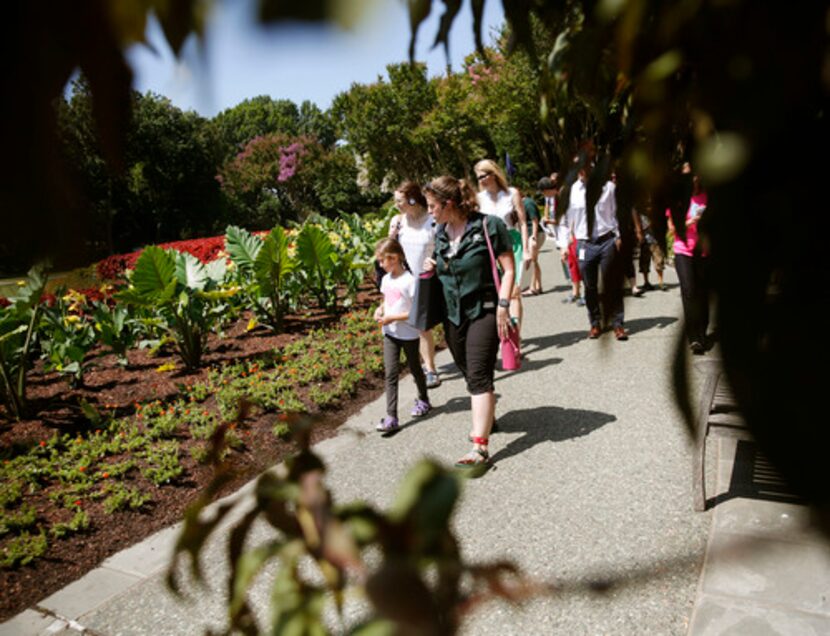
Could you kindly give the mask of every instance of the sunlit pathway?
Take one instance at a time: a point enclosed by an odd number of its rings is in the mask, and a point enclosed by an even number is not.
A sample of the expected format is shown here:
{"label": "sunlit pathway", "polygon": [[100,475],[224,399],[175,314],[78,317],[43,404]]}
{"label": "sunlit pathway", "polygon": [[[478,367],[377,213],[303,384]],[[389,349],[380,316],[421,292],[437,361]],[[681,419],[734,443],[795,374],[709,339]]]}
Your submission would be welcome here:
{"label": "sunlit pathway", "polygon": [[[673,271],[666,272],[671,291],[654,291],[641,298],[626,297],[626,324],[632,335],[627,342],[617,342],[609,332],[597,341],[587,340],[586,309],[561,303],[568,292],[554,251],[543,253],[545,295],[525,299],[524,341],[527,358],[521,372],[497,375],[499,432],[490,441],[496,468],[480,479],[469,481],[455,522],[467,558],[476,561],[511,559],[533,578],[561,584],[562,594],[516,608],[499,603],[484,607],[466,626],[467,634],[684,634],[692,611],[710,520],[709,514],[692,513],[690,485],[691,447],[673,400],[668,370],[679,327],[680,300]],[[443,355],[448,381],[433,393],[437,414],[387,440],[372,436],[332,453],[330,480],[339,502],[361,497],[385,505],[393,496],[397,479],[406,468],[425,453],[450,463],[468,449],[469,413],[462,380],[451,370],[451,357]],[[383,403],[376,403],[348,425],[365,432],[383,413]],[[586,590],[590,581],[617,581],[603,596]],[[405,380],[404,404],[415,395]]]}
{"label": "sunlit pathway", "polygon": [[[680,302],[672,270],[666,273],[670,292],[651,292],[641,299],[626,297],[626,322],[632,338],[620,344],[608,333],[596,342],[587,340],[585,309],[562,304],[567,292],[555,252],[548,248],[542,255],[546,294],[525,300],[525,365],[520,372],[497,375],[499,432],[490,439],[495,468],[481,479],[468,481],[454,521],[466,559],[476,562],[511,559],[531,578],[559,585],[560,593],[516,607],[499,602],[486,605],[465,623],[465,634],[685,634],[693,607],[712,513],[693,514],[691,502],[691,447],[673,402],[668,369],[678,331]],[[196,635],[225,623],[221,591],[226,581],[224,542],[214,540],[204,554],[205,573],[215,590],[193,590],[188,604],[177,603],[164,588],[163,569],[175,530],[170,530],[105,562],[103,566],[44,604],[96,634]],[[425,454],[450,463],[468,449],[469,399],[447,351],[438,358],[444,382],[432,395],[435,413],[385,440],[372,430],[385,409],[382,398],[348,421],[341,434],[317,447],[329,466],[328,481],[338,504],[361,498],[384,508],[393,500],[400,477]],[[268,617],[269,576],[265,576],[252,595],[260,616]],[[416,392],[408,376],[401,384],[401,414],[407,413]],[[361,615],[359,600],[347,603],[350,620]],[[590,591],[596,582],[611,584],[603,594]]]}

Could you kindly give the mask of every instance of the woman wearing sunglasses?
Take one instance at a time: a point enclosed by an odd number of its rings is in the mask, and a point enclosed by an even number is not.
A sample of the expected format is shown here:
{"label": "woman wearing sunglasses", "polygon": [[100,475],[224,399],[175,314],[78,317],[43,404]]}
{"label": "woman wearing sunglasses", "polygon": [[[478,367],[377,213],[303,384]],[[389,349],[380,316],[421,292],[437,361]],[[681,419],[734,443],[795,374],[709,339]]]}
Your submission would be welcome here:
{"label": "woman wearing sunglasses", "polygon": [[479,190],[477,197],[479,209],[482,213],[492,215],[501,219],[507,227],[511,239],[515,265],[515,281],[510,302],[510,314],[515,321],[520,334],[523,313],[521,298],[521,283],[523,272],[528,271],[529,265],[524,256],[531,254],[528,248],[528,235],[525,210],[520,193],[516,188],[508,186],[504,173],[496,163],[488,159],[478,161],[474,168]]}

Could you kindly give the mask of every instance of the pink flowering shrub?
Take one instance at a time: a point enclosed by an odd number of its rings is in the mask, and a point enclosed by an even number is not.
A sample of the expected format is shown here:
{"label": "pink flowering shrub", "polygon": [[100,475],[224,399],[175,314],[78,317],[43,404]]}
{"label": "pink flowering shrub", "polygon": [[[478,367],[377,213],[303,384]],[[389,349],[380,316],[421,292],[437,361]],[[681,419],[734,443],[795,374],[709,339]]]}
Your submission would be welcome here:
{"label": "pink flowering shrub", "polygon": [[302,213],[318,207],[313,183],[317,165],[325,152],[315,138],[307,136],[294,137],[281,133],[256,136],[248,142],[243,150],[221,168],[216,178],[240,218],[256,225],[272,225],[285,218],[301,219]]}

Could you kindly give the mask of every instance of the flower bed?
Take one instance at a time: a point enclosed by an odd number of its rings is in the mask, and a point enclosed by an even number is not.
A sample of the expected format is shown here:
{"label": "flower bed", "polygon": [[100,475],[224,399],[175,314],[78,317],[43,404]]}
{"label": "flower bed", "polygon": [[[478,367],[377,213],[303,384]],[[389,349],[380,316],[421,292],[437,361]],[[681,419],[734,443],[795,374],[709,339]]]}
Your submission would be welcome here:
{"label": "flower bed", "polygon": [[[158,246],[164,249],[174,249],[179,252],[191,254],[204,264],[216,259],[225,248],[225,235],[164,243]],[[97,276],[102,280],[118,280],[123,278],[125,271],[134,268],[136,262],[144,249],[130,253],[113,255],[102,260],[96,265]],[[259,235],[267,234],[263,232]]]}
{"label": "flower bed", "polygon": [[[281,345],[238,360],[214,353],[209,367],[193,375],[165,372],[141,358],[129,378],[140,377],[140,389],[126,389],[127,393],[139,391],[160,397],[131,403],[109,403],[98,382],[76,395],[80,416],[71,427],[18,424],[2,437],[0,476],[0,580],[0,620],[75,578],[109,554],[180,518],[184,507],[209,479],[209,440],[219,425],[227,425],[229,442],[223,458],[247,477],[277,461],[288,449],[280,414],[291,412],[327,413],[328,427],[381,390],[381,339],[367,309],[345,314],[332,326],[300,335],[265,336],[280,339]],[[240,344],[263,337],[246,331],[244,316],[231,332]],[[361,399],[356,393],[370,391]],[[49,387],[63,384],[53,380]]]}

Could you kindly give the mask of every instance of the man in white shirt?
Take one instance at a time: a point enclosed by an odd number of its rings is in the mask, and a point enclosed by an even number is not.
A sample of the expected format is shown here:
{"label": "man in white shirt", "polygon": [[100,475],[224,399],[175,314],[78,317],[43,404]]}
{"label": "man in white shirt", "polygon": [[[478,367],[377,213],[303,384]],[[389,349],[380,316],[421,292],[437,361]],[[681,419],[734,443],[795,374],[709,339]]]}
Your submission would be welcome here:
{"label": "man in white shirt", "polygon": [[616,213],[616,184],[611,180],[607,181],[594,208],[593,227],[589,230],[586,198],[587,172],[583,168],[571,188],[568,208],[558,234],[560,250],[565,247],[562,258],[566,259],[566,248],[572,234],[576,238],[578,259],[590,324],[589,338],[596,339],[602,334],[601,313],[598,290],[598,278],[601,273],[604,284],[605,304],[617,341],[627,340],[628,335],[623,326],[624,317],[621,282],[613,275],[614,262],[620,249],[620,234]]}

